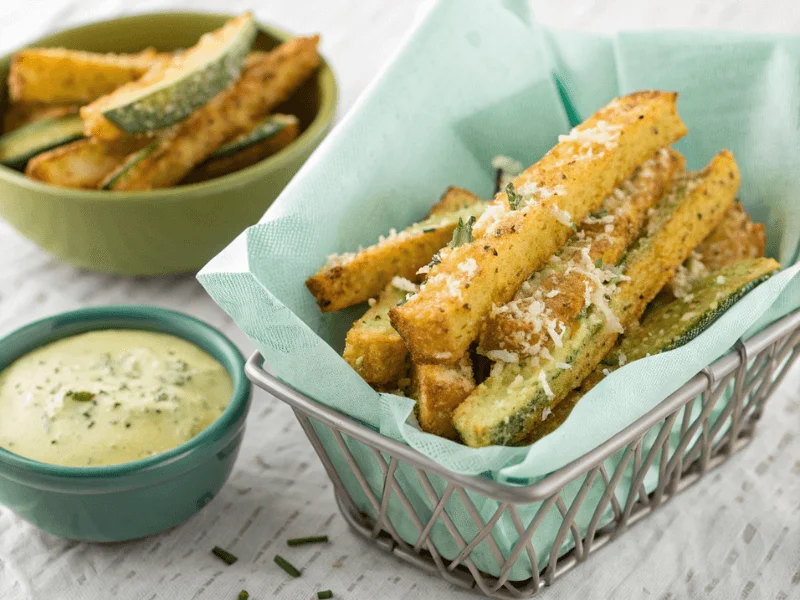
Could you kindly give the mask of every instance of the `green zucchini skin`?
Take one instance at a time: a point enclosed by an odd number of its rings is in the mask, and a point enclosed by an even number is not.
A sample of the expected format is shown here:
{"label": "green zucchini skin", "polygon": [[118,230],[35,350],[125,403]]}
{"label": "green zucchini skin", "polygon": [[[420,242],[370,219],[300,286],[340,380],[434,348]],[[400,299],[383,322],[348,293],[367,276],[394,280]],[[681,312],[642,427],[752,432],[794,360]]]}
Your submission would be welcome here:
{"label": "green zucchini skin", "polygon": [[217,56],[187,73],[177,80],[154,85],[152,89],[136,93],[119,104],[105,109],[102,114],[106,119],[127,133],[132,134],[148,132],[164,128],[183,120],[227,87],[238,78],[242,71],[245,59],[255,39],[257,32],[256,22],[252,18],[245,21],[235,35]]}
{"label": "green zucchini skin", "polygon": [[0,163],[13,168],[22,168],[31,157],[59,146],[84,138],[83,122],[80,116],[74,114],[56,118],[38,120],[28,125],[19,128],[0,137]]}
{"label": "green zucchini skin", "polygon": [[222,145],[213,153],[209,156],[208,161],[225,157],[230,156],[261,142],[277,134],[290,124],[298,121],[293,115],[272,115],[257,125],[250,131]]}
{"label": "green zucchini skin", "polygon": [[100,189],[105,190],[112,190],[115,183],[126,176],[126,175],[135,165],[148,156],[159,146],[159,142],[155,141],[130,155],[126,159],[103,183]]}
{"label": "green zucchini skin", "polygon": [[[521,444],[527,445],[547,435],[564,423],[580,399],[609,373],[632,361],[672,350],[688,343],[706,330],[739,300],[767,279],[779,269],[779,264],[770,259],[759,258],[741,261],[712,273],[694,284],[689,292],[694,296],[688,303],[682,299],[676,299],[656,307],[644,317],[639,327],[624,337],[591,375],[587,377],[580,389],[572,393],[554,408],[551,416],[537,425],[526,440]],[[717,283],[719,277],[724,277],[725,283]],[[684,315],[693,315],[690,319],[683,319]]]}
{"label": "green zucchini skin", "polygon": [[628,362],[645,356],[668,351],[686,344],[704,332],[736,302],[772,275],[780,267],[774,260],[763,258],[740,261],[718,270],[697,281],[690,289],[690,300],[676,299],[657,308],[645,316],[638,329],[624,337],[613,354],[625,353]]}

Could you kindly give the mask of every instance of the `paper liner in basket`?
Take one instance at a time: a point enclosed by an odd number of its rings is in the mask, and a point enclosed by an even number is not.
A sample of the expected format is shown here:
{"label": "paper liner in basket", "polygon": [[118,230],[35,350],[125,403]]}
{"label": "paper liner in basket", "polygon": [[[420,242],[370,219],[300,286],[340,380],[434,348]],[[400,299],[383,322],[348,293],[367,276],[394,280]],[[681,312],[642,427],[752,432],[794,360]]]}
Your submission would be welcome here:
{"label": "paper liner in basket", "polygon": [[[235,241],[197,275],[210,294],[249,336],[278,377],[301,392],[415,448],[456,473],[487,474],[516,482],[531,481],[572,461],[637,419],[724,352],[737,340],[800,306],[800,280],[795,263],[800,231],[800,38],[711,32],[628,32],[611,37],[541,29],[514,3],[448,0],[436,3],[360,102],[320,147],[263,218]],[[768,252],[786,268],[744,298],[698,339],[675,351],[632,363],[610,375],[579,404],[568,421],[557,431],[530,447],[472,449],[419,431],[408,424],[412,400],[374,392],[340,357],[345,333],[364,307],[322,315],[303,283],[330,255],[370,244],[392,227],[399,229],[421,218],[447,185],[459,185],[488,198],[494,181],[490,161],[497,154],[509,155],[528,165],[538,160],[570,127],[570,117],[584,118],[616,96],[638,89],[662,89],[679,91],[679,111],[691,131],[676,147],[687,157],[689,169],[702,168],[722,147],[732,150],[742,170],[741,201],[754,219],[767,225]]]}

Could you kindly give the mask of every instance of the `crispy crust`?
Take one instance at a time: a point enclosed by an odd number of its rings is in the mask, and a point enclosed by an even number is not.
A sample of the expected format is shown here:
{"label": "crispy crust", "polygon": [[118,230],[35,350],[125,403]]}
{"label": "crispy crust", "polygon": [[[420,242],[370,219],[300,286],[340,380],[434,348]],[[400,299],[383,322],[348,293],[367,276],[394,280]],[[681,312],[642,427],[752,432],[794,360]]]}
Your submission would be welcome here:
{"label": "crispy crust", "polygon": [[208,160],[191,171],[181,183],[185,184],[203,181],[226,175],[253,165],[281,150],[297,139],[300,132],[298,122],[294,121],[286,125],[278,132],[270,137],[228,156]]}
{"label": "crispy crust", "polygon": [[417,418],[423,430],[429,433],[452,439],[458,436],[452,421],[453,410],[475,389],[475,381],[472,370],[471,359],[467,353],[457,365],[438,365],[428,364],[414,365],[412,371],[412,395],[416,400]]}
{"label": "crispy crust", "polygon": [[[648,224],[648,234],[638,240],[623,262],[627,279],[619,285],[609,304],[611,311],[626,329],[637,322],[648,303],[671,277],[691,252],[720,222],[733,201],[739,185],[739,171],[731,153],[722,150],[702,172],[677,182],[673,191],[660,202],[654,218]],[[525,439],[541,419],[545,409],[551,410],[588,376],[613,346],[619,335],[618,331],[605,327],[601,319],[599,328],[591,328],[592,309],[589,316],[567,326],[565,347],[554,353],[555,360],[570,363],[571,367],[565,370],[554,369],[554,376],[547,378],[551,392],[545,396],[539,377],[546,370],[529,361],[505,366],[500,373],[484,381],[455,411],[454,424],[468,446],[479,447],[500,443],[517,443]],[[508,422],[513,421],[514,429],[509,431]],[[509,391],[515,379],[519,382]],[[569,341],[574,334],[576,342]]]}
{"label": "crispy crust", "polygon": [[[674,331],[664,335],[664,330],[670,328],[670,323],[676,323],[676,315],[684,315],[691,311],[703,316],[709,310],[715,310],[718,297],[714,292],[716,288],[712,285],[702,298],[693,297],[693,301],[675,300],[662,306],[659,310],[646,315],[639,326],[631,330],[608,356],[613,358],[612,364],[605,364],[605,360],[583,381],[579,389],[574,390],[563,400],[554,407],[551,416],[535,425],[525,443],[532,443],[552,432],[564,423],[580,399],[604,378],[606,374],[622,366],[621,356],[625,355],[625,364],[638,360],[648,355],[659,353],[670,349],[672,340],[676,337]],[[752,285],[781,267],[774,259],[752,258],[741,261],[740,267],[746,268],[748,277],[739,281],[739,291],[732,294],[736,296],[750,289]],[[680,338],[687,331],[697,326],[697,320],[690,319],[681,323]],[[705,281],[709,283],[727,272],[715,270]]]}
{"label": "crispy crust", "polygon": [[[422,291],[404,304],[389,311],[392,323],[404,339],[416,363],[453,363],[461,357],[478,334],[481,323],[493,306],[508,302],[525,279],[542,266],[566,242],[572,231],[557,214],[566,210],[574,221],[580,222],[592,211],[598,209],[607,195],[657,150],[670,144],[687,132],[676,111],[677,94],[660,92],[640,92],[613,101],[564,138],[540,161],[515,178],[513,185],[516,190],[535,187],[532,194],[536,203],[510,212],[506,192],[500,193],[475,226],[475,240],[444,253],[439,264],[434,266]],[[610,140],[599,135],[610,128],[618,128]],[[473,260],[477,268],[464,270]]]}
{"label": "crispy crust", "polygon": [[723,267],[748,258],[764,257],[766,241],[764,225],[760,223],[756,224],[750,218],[740,203],[735,202],[727,212],[719,226],[698,246],[697,251],[703,264],[710,270],[714,271]]}
{"label": "crispy crust", "polygon": [[19,102],[10,105],[4,115],[3,122],[3,132],[7,133],[25,125],[31,124],[36,121],[48,118],[57,118],[78,112],[79,106],[72,104],[45,104],[29,102]]}
{"label": "crispy crust", "polygon": [[586,286],[595,287],[589,273],[582,269],[565,272],[574,252],[572,248],[579,244],[586,247],[591,264],[601,260],[603,265],[614,265],[640,233],[650,208],[655,206],[668,189],[674,177],[683,171],[686,161],[678,152],[665,150],[660,151],[635,172],[633,176],[605,200],[603,208],[611,222],[612,231],[606,234],[602,218],[583,222],[581,229],[586,235],[582,241],[574,240],[558,253],[559,260],[548,265],[553,274],[529,281],[535,289],[505,305],[501,310],[492,312],[483,323],[479,345],[482,353],[498,350],[521,352],[527,347],[536,346],[548,332],[539,330],[531,320],[525,318],[535,301],[544,307],[543,313],[556,322],[568,323],[579,314],[585,305]]}
{"label": "crispy crust", "polygon": [[143,75],[162,56],[151,47],[137,54],[105,54],[56,48],[29,48],[17,52],[12,59],[8,80],[10,98],[15,102],[27,102],[71,104],[79,104],[90,102]]}
{"label": "crispy crust", "polygon": [[128,137],[120,140],[106,141],[92,138],[79,140],[37,155],[27,162],[25,173],[28,177],[56,186],[75,188],[93,189],[123,162],[128,155],[139,150],[151,140],[141,137]]}
{"label": "crispy crust", "polygon": [[135,165],[125,177],[119,179],[111,188],[115,190],[140,190],[169,187],[181,181],[194,167],[202,162],[222,144],[232,136],[250,129],[261,120],[276,106],[285,100],[315,70],[319,63],[317,48],[319,36],[296,38],[261,56],[261,60],[249,61],[239,80],[164,134],[155,150],[147,157]]}
{"label": "crispy crust", "polygon": [[441,221],[435,221],[430,228],[421,229],[413,226],[396,236],[390,236],[379,243],[359,251],[345,260],[330,261],[306,281],[306,286],[315,297],[323,312],[335,311],[358,304],[378,295],[395,275],[417,281],[417,271],[429,262],[434,254],[450,241],[458,220],[457,211],[479,215],[484,206],[478,197],[464,189],[451,187],[431,209],[429,217],[442,216]]}
{"label": "crispy crust", "polygon": [[193,58],[201,54],[209,44],[214,44],[215,40],[224,39],[230,32],[238,29],[245,23],[252,20],[252,13],[246,12],[228,21],[220,28],[201,37],[195,45],[185,51],[159,55],[149,68],[141,77],[118,87],[81,108],[81,115],[84,120],[86,136],[91,136],[103,139],[115,139],[123,136],[127,133],[107,119],[103,113],[113,106],[122,98],[130,98],[160,82],[176,71],[185,71],[186,64],[191,62]]}
{"label": "crispy crust", "polygon": [[388,309],[404,298],[407,293],[389,284],[380,295],[374,305],[358,320],[348,332],[343,357],[369,385],[383,389],[397,389],[399,379],[404,378],[407,368],[406,360],[407,352],[402,339],[392,327],[388,318]]}

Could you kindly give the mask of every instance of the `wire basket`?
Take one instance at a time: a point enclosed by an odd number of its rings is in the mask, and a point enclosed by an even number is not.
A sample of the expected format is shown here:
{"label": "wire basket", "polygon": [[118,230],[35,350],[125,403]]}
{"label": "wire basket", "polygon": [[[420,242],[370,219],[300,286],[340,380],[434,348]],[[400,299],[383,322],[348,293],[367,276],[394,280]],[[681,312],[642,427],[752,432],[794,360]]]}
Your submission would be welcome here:
{"label": "wire basket", "polygon": [[748,444],[767,401],[800,354],[800,311],[795,311],[734,348],[616,436],[562,468],[529,485],[511,485],[480,476],[470,476],[453,473],[413,449],[311,399],[276,379],[262,368],[263,359],[258,352],[249,358],[245,373],[257,385],[290,405],[332,480],[339,509],[354,530],[384,550],[462,587],[477,588],[489,598],[532,598],[542,586],[550,584],[669,499]]}

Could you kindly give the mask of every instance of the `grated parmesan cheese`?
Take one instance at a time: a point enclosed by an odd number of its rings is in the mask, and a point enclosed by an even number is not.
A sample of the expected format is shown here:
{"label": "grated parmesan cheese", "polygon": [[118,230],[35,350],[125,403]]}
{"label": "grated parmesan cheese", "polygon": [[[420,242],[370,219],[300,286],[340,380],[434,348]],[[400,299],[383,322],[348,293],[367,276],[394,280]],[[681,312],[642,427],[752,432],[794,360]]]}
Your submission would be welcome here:
{"label": "grated parmesan cheese", "polygon": [[571,368],[571,364],[564,362],[557,362],[556,365],[559,369],[564,370],[572,369]]}
{"label": "grated parmesan cheese", "polygon": [[550,399],[554,398],[555,396],[551,389],[549,385],[544,371],[540,371],[538,378],[542,386],[544,392],[546,396]]}
{"label": "grated parmesan cheese", "polygon": [[[621,125],[615,124],[610,124],[603,120],[598,120],[594,127],[581,130],[577,127],[572,129],[568,135],[559,135],[558,142],[576,142],[584,146],[588,146],[592,144],[598,144],[610,149],[616,146],[620,133]],[[588,155],[591,156],[592,150],[590,146]]]}
{"label": "grated parmesan cheese", "polygon": [[509,363],[519,363],[519,356],[517,353],[504,350],[492,350],[487,353],[487,356],[493,360],[500,362]]}
{"label": "grated parmesan cheese", "polygon": [[468,258],[467,260],[462,262],[457,265],[458,270],[462,271],[469,277],[474,276],[478,269],[478,264],[474,258]]}
{"label": "grated parmesan cheese", "polygon": [[722,275],[718,275],[715,280],[716,284],[721,285],[725,284],[726,280],[726,278]]}
{"label": "grated parmesan cheese", "polygon": [[374,307],[377,303],[377,302],[376,298],[369,298],[367,302],[370,307]]}
{"label": "grated parmesan cheese", "polygon": [[545,421],[552,413],[550,407],[545,407],[542,413],[541,421]]}
{"label": "grated parmesan cheese", "polygon": [[623,352],[619,352],[618,359],[618,363],[620,367],[624,366],[627,362],[627,357],[625,353]]}
{"label": "grated parmesan cheese", "polygon": [[[566,332],[566,328],[565,324],[559,321],[555,320],[551,320],[547,319],[547,330],[548,334],[551,338],[557,348],[563,347],[563,343],[562,339],[565,332]],[[561,331],[559,332],[556,327],[561,326]]]}
{"label": "grated parmesan cheese", "polygon": [[399,290],[414,294],[418,291],[418,286],[404,277],[394,276],[391,281],[392,285]]}
{"label": "grated parmesan cheese", "polygon": [[568,211],[560,209],[556,203],[551,206],[551,211],[558,221],[563,224],[569,227],[573,227],[574,225],[573,220],[571,215]]}

